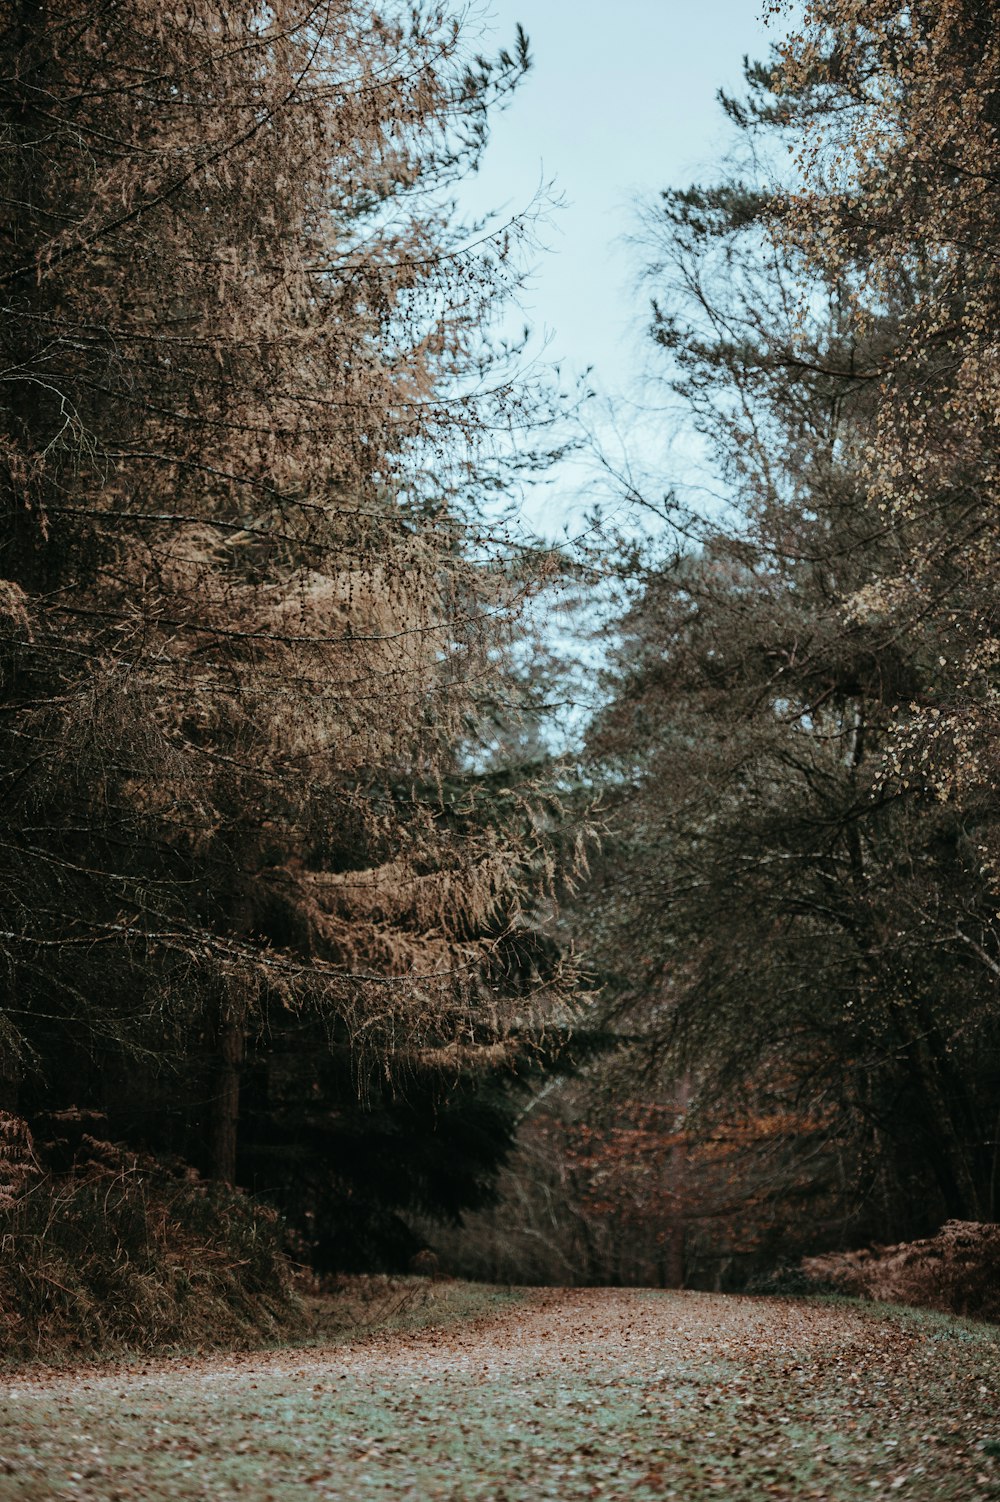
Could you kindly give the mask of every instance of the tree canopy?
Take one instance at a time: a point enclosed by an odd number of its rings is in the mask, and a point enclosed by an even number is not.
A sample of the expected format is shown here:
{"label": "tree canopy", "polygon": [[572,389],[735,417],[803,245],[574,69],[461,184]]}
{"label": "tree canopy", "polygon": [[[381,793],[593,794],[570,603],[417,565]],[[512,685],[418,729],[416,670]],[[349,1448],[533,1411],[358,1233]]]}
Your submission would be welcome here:
{"label": "tree canopy", "polygon": [[529,65],[526,37],[491,61],[474,55],[460,17],[445,8],[290,2],[236,12],[211,0],[167,12],[146,0],[45,5],[6,4],[2,20],[4,238],[0,247],[5,399],[1,430],[3,673],[0,770],[5,795],[2,1076],[18,1108],[97,1105],[137,1138],[179,1151],[223,1179],[275,1179],[242,1151],[239,1086],[252,1078],[257,1154],[308,1141],[330,1156],[330,1122],[420,1080],[417,1093],[440,1104],[467,1071],[511,1072],[565,1016],[561,960],[532,937],[532,909],[551,884],[545,814],[527,782],[486,776],[477,749],[498,699],[517,700],[509,653],[521,607],[550,568],[545,555],[513,540],[502,506],[526,417],[557,416],[557,396],[526,380],[495,328],[497,309],[517,284],[527,220],[479,228],[458,223],[450,193],[484,148],[490,118]]}
{"label": "tree canopy", "polygon": [[721,99],[738,138],[731,169],[716,182],[665,191],[643,214],[651,335],[676,422],[699,435],[711,483],[705,504],[639,497],[660,528],[619,625],[601,710],[588,730],[587,782],[601,791],[608,833],[575,918],[622,1051],[546,1112],[568,1164],[589,1163],[591,1184],[561,1182],[568,1218],[604,1205],[605,1250],[590,1276],[661,1276],[685,1239],[685,1277],[734,1279],[807,1249],[924,1234],[946,1217],[995,1218],[1000,1040],[995,735],[995,297],[996,17],[980,4],[873,5],[836,1],[805,6],[803,20],[763,64],[747,64],[745,94]]}

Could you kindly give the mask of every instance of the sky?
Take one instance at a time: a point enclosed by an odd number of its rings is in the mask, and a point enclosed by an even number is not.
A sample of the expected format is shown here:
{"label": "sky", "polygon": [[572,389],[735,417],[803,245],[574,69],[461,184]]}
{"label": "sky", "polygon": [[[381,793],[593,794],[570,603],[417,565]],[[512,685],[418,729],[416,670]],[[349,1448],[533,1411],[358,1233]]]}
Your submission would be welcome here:
{"label": "sky", "polygon": [[[546,359],[563,363],[566,379],[593,365],[593,383],[623,414],[639,392],[637,384],[646,356],[643,337],[646,300],[638,285],[641,255],[626,239],[637,230],[637,201],[654,197],[660,189],[714,177],[731,135],[715,97],[719,87],[739,93],[743,54],[765,57],[772,36],[761,20],[759,0],[481,0],[482,52],[511,47],[518,21],[529,36],[533,66],[507,110],[496,119],[481,169],[462,197],[474,212],[524,209],[540,183],[551,181],[564,202],[541,229],[547,252],[539,254],[521,305],[540,338],[547,335]],[[580,465],[562,469],[540,524],[550,531],[573,500],[568,492],[587,483]]]}

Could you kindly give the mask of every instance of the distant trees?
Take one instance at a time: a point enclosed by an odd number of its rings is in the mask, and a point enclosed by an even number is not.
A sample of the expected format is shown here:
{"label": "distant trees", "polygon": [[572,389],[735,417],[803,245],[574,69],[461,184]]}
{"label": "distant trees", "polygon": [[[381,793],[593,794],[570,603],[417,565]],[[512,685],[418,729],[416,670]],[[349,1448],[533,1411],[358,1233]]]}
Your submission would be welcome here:
{"label": "distant trees", "polygon": [[[290,1160],[331,1146],[325,1130],[353,1100],[391,1103],[405,1078],[440,1102],[469,1070],[508,1071],[561,1014],[561,961],[530,936],[532,904],[550,882],[544,832],[526,788],[476,775],[476,742],[496,693],[510,691],[506,659],[521,600],[536,586],[536,560],[508,545],[499,510],[501,437],[548,399],[525,388],[488,336],[492,310],[516,280],[518,226],[470,240],[455,223],[447,188],[477,160],[492,111],[528,66],[526,39],[492,63],[470,54],[460,22],[446,11],[295,1],[237,13],[210,0],[167,12],[146,0],[46,5],[7,0],[0,25],[4,223],[0,252],[3,329],[0,778],[5,807],[2,1044],[5,1103],[27,1112],[73,1103],[106,1108],[117,1130],[193,1157],[218,1178],[288,1184]],[[255,1159],[242,1158],[241,1085],[253,1081]],[[306,1173],[318,1195],[330,1180],[314,1159]],[[316,1060],[339,1059],[335,1088]]]}

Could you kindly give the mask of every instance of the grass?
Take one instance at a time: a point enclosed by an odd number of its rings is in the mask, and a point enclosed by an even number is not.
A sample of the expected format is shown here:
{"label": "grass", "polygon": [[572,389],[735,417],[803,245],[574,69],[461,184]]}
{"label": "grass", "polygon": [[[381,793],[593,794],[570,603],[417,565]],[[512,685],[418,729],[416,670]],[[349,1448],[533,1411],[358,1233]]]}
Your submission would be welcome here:
{"label": "grass", "polygon": [[323,1292],[301,1294],[307,1335],[294,1343],[308,1347],[334,1345],[368,1335],[398,1333],[493,1317],[509,1311],[525,1298],[525,1290],[452,1280],[435,1281],[422,1277],[377,1276],[345,1276],[330,1281]]}

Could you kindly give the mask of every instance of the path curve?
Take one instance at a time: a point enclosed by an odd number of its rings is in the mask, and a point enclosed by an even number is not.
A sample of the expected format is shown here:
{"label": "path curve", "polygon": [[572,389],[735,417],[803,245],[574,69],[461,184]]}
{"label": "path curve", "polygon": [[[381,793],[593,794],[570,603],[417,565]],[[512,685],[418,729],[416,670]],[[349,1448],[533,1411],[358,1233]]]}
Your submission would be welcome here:
{"label": "path curve", "polygon": [[262,1502],[376,1499],[408,1502],[523,1502],[669,1498],[843,1502],[894,1496],[937,1502],[989,1502],[1000,1497],[1000,1345],[995,1331],[933,1316],[783,1300],[638,1290],[573,1290],[536,1293],[498,1318],[369,1339],[336,1348],[145,1363],[5,1381],[0,1419],[0,1499],[21,1502],[192,1502],[241,1498]]}

